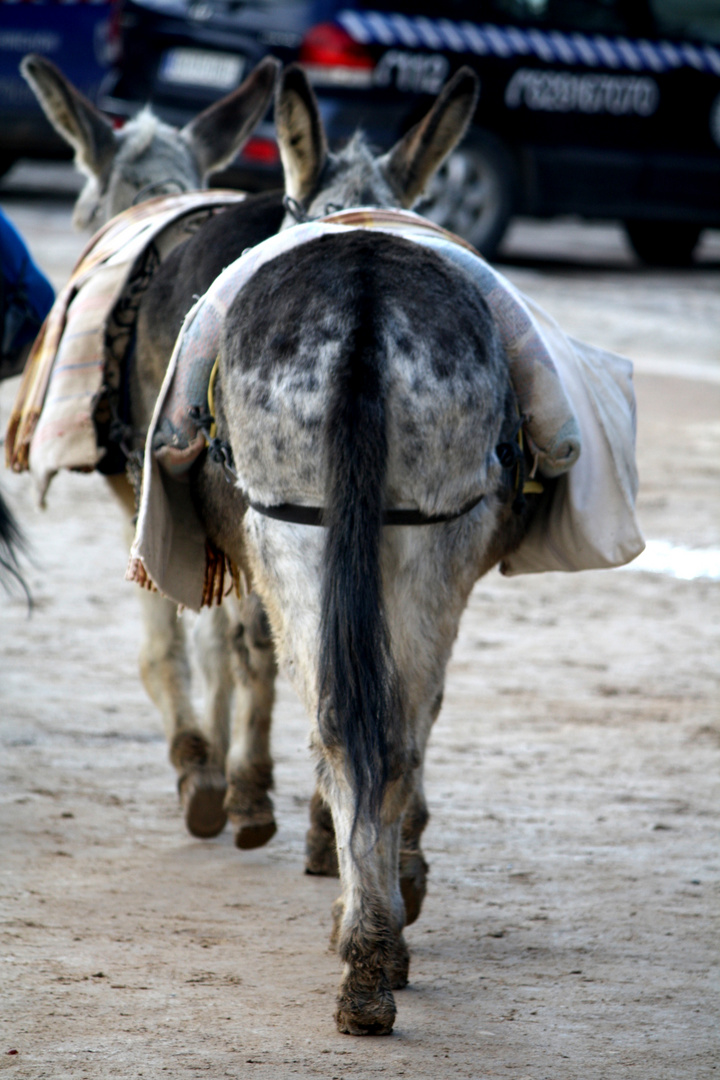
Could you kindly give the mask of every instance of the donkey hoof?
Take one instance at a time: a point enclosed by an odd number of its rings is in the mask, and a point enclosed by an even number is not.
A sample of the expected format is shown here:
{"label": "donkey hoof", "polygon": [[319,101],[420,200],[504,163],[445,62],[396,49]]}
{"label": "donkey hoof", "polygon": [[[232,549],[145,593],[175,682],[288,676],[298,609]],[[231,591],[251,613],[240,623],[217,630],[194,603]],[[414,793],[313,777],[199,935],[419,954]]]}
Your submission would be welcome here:
{"label": "donkey hoof", "polygon": [[277,828],[275,821],[258,822],[254,820],[243,819],[231,814],[230,816],[234,831],[235,847],[244,850],[249,850],[264,846],[275,835]]}
{"label": "donkey hoof", "polygon": [[219,834],[224,828],[227,821],[227,816],[224,806],[224,800],[226,787],[224,778],[221,772],[209,769],[198,769],[187,772],[179,781],[179,789],[186,827],[193,836],[200,838],[210,838]]}
{"label": "donkey hoof", "polygon": [[255,766],[251,769],[235,769],[230,777],[225,806],[234,830],[236,847],[243,850],[248,850],[263,846],[270,840],[277,830],[272,800],[267,791],[272,785],[272,766],[264,767]]}
{"label": "donkey hoof", "polygon": [[428,864],[418,850],[400,851],[400,888],[405,907],[405,926],[411,925],[418,918],[427,889]]}
{"label": "donkey hoof", "polygon": [[374,993],[353,993],[346,982],[338,996],[335,1017],[337,1027],[340,1033],[355,1035],[389,1035],[392,1031],[397,1009],[390,988],[381,988]]}

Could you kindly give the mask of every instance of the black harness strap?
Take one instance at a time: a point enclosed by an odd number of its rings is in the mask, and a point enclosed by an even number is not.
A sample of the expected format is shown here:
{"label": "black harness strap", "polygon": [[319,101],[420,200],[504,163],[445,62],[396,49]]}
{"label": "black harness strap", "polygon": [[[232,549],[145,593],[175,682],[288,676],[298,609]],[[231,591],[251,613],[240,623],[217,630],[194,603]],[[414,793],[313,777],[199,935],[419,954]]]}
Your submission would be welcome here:
{"label": "black harness strap", "polygon": [[[383,524],[387,526],[418,526],[431,525],[453,521],[468,513],[478,505],[484,497],[482,493],[456,512],[437,515],[426,515],[416,509],[391,509],[384,511]],[[251,501],[249,505],[255,511],[265,516],[289,523],[319,527],[323,526],[324,508],[289,504],[267,506]]]}
{"label": "black harness strap", "polygon": [[[211,431],[214,419],[207,407],[193,406],[187,411],[190,417],[205,437],[208,444],[208,453],[212,460],[221,465],[227,479],[231,482],[236,482],[238,478],[233,465],[231,448],[228,442],[212,436]],[[480,494],[454,513],[435,515],[426,515],[417,509],[389,509],[383,513],[383,524],[387,526],[419,526],[439,524],[456,520],[473,510],[482,500],[484,495]],[[289,523],[318,527],[322,527],[324,511],[323,507],[313,507],[287,503],[270,506],[251,501],[248,506],[264,516]]]}

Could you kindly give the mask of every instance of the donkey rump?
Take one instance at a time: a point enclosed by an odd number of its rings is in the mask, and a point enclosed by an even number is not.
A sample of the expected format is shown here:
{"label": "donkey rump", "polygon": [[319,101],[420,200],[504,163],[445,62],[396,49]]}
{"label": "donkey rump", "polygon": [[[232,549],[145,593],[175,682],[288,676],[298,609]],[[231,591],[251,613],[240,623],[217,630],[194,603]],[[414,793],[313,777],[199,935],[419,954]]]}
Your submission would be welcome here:
{"label": "donkey rump", "polygon": [[142,503],[128,577],[145,584],[148,577],[162,593],[197,611],[206,595],[206,543],[183,476],[206,444],[191,418],[191,410],[207,402],[207,384],[219,349],[223,322],[229,306],[262,265],[321,236],[340,235],[359,229],[373,229],[402,236],[436,251],[470,276],[490,308],[506,355],[538,474],[556,481],[522,544],[502,565],[505,573],[587,569],[623,564],[636,556],[644,546],[633,508],[638,484],[634,456],[634,402],[629,361],[568,338],[541,308],[522,294],[461,239],[407,210],[367,210],[340,211],[318,222],[299,224],[261,243],[227,268],[189,313],[175,347],[148,435]]}

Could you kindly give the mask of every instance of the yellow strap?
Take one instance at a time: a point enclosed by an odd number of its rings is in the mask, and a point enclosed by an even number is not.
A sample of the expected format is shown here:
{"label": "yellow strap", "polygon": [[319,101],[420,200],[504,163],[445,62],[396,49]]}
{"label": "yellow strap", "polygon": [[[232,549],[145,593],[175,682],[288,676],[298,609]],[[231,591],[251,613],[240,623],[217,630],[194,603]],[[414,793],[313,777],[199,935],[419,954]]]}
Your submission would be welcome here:
{"label": "yellow strap", "polygon": [[[530,494],[528,493],[540,494],[544,492],[544,487],[540,481],[533,479],[528,479],[523,482],[522,494]],[[522,453],[524,451],[523,430],[521,424],[518,430],[518,445]],[[520,474],[520,467],[518,463],[517,469],[516,486],[518,486]]]}
{"label": "yellow strap", "polygon": [[219,353],[215,360],[209,379],[207,397],[209,410],[213,420],[210,429],[210,434],[211,438],[215,438],[217,431],[217,426],[215,420],[214,393],[214,388],[219,366]]}

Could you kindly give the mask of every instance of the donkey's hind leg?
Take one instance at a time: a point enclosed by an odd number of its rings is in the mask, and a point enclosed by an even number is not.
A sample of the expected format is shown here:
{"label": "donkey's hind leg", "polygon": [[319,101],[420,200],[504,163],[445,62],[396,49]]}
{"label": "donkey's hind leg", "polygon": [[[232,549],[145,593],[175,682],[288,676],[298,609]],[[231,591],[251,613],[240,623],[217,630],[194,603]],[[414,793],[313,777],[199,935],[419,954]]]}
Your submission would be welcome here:
{"label": "donkey's hind leg", "polygon": [[[427,889],[428,866],[420,846],[420,839],[429,818],[421,780],[420,770],[417,770],[414,787],[403,815],[399,856],[399,871],[400,887],[405,909],[405,926],[410,925],[418,919]],[[309,811],[310,826],[306,834],[305,874],[333,877],[339,876],[336,840],[331,811],[317,789],[311,798]]]}
{"label": "donkey's hind leg", "polygon": [[234,690],[234,677],[230,645],[231,621],[225,606],[202,609],[195,622],[192,634],[193,649],[202,673],[204,684],[204,712],[202,728],[210,744],[212,763],[224,772],[230,737],[230,720]]}
{"label": "donkey's hind leg", "polygon": [[317,788],[311,798],[309,810],[310,825],[306,834],[306,846],[305,873],[318,876],[339,877],[339,872],[336,840],[331,811]]}
{"label": "donkey's hind leg", "polygon": [[420,845],[420,838],[429,818],[421,781],[421,769],[416,769],[413,789],[403,816],[399,857],[399,881],[405,909],[405,926],[410,925],[418,919],[427,889],[428,865],[423,855]]}
{"label": "donkey's hind leg", "polygon": [[[383,816],[386,820],[377,832],[361,819],[355,825],[355,798],[345,782],[341,763],[333,777],[328,795],[332,804],[338,847],[343,895],[333,908],[335,922],[333,942],[344,965],[344,972],[337,999],[336,1022],[340,1032],[351,1034],[389,1034],[392,1029],[396,1011],[392,990],[404,987],[408,980],[409,955],[403,935],[404,910],[397,877],[398,852],[400,836],[399,791],[386,797]],[[327,777],[331,775],[332,763],[328,761]]]}
{"label": "donkey's hind leg", "polygon": [[273,768],[270,750],[270,733],[277,669],[274,647],[266,614],[258,597],[251,593],[231,605],[235,609],[230,633],[232,661],[236,680],[236,702],[226,769],[228,784],[225,806],[234,829],[236,846],[242,849],[256,848],[268,842],[276,832],[273,804],[269,794],[273,781]]}
{"label": "donkey's hind leg", "polygon": [[[428,866],[420,846],[420,839],[429,817],[419,775],[403,816],[399,862],[400,885],[406,913],[405,925],[409,925],[418,919],[427,889]],[[336,839],[330,810],[317,789],[311,798],[309,811],[310,823],[306,836],[305,874],[334,877],[339,876]]]}
{"label": "donkey's hind leg", "polygon": [[[187,828],[194,836],[207,837],[216,835],[225,827],[226,815],[223,806],[225,784],[222,763],[227,737],[217,750],[199,727],[190,698],[191,675],[186,651],[184,629],[178,618],[177,606],[157,594],[138,590],[142,613],[143,637],[140,653],[140,673],[148,694],[160,711],[172,763],[178,771],[178,785]],[[126,541],[129,549],[134,535],[135,496],[131,485],[125,475],[107,476],[108,484],[124,511]]]}
{"label": "donkey's hind leg", "polygon": [[416,743],[420,757],[420,764],[413,772],[412,789],[403,813],[399,859],[400,886],[405,908],[405,926],[409,925],[418,919],[427,890],[428,865],[421,849],[420,840],[429,818],[423,783],[423,765],[427,743],[432,727],[440,711],[443,694],[439,691],[428,706],[418,709],[416,728]]}
{"label": "donkey's hind leg", "polygon": [[223,804],[226,788],[222,763],[222,748],[214,746],[197,721],[191,700],[191,674],[187,654],[184,628],[174,603],[155,594],[144,592],[141,596],[144,632],[140,658],[140,670],[147,692],[160,711],[169,747],[170,760],[178,772],[178,787],[186,825],[191,834],[203,838],[215,836],[223,829],[227,819]]}

